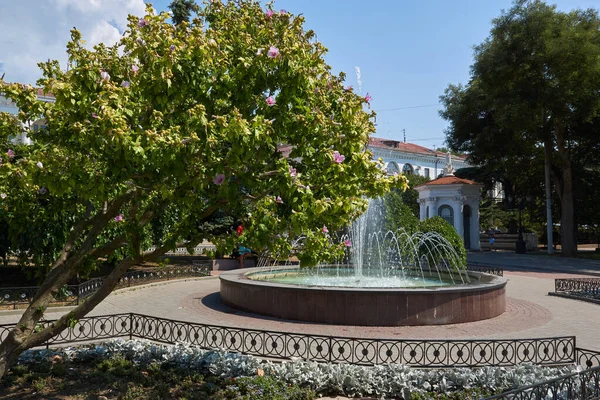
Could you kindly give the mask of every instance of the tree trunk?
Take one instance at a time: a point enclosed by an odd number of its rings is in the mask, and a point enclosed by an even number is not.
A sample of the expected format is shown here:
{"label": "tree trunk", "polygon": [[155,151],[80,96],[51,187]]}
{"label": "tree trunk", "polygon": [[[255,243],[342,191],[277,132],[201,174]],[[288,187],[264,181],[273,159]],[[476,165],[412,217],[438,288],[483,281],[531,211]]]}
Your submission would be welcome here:
{"label": "tree trunk", "polygon": [[18,333],[17,334],[16,328],[10,332],[7,338],[0,343],[0,382],[9,368],[17,361],[20,354],[25,350],[22,346],[22,344],[17,338]]}
{"label": "tree trunk", "polygon": [[557,144],[558,152],[560,157],[562,174],[561,213],[561,243],[563,255],[570,257],[575,257],[577,253],[576,228],[574,218],[574,204],[573,193],[572,170],[572,164],[570,158],[569,150],[566,145],[564,124],[560,121],[556,125]]}

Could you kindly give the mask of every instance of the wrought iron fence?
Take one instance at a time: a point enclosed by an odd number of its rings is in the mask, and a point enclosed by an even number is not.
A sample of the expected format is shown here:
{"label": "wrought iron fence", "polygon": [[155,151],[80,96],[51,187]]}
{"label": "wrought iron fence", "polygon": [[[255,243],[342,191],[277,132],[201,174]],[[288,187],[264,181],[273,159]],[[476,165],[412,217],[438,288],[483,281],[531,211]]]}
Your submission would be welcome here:
{"label": "wrought iron fence", "polygon": [[[130,271],[125,273],[118,282],[117,288],[129,287],[148,283],[152,282],[179,279],[187,277],[198,277],[210,275],[210,264],[202,262],[189,266],[177,266],[147,269],[136,271]],[[66,285],[54,294],[54,299],[49,306],[66,305],[77,305],[82,301],[98,290],[102,284],[104,278],[94,278],[77,285]],[[19,307],[23,307],[30,303],[39,287],[35,286],[29,287],[0,287],[0,307],[4,306],[15,309]]]}
{"label": "wrought iron fence", "polygon": [[503,276],[504,270],[502,267],[498,267],[488,266],[473,264],[468,264],[467,266],[467,270],[470,271],[486,273],[495,275],[499,276]]}
{"label": "wrought iron fence", "polygon": [[562,376],[555,379],[505,392],[498,395],[486,398],[485,400],[509,399],[514,400],[529,399],[527,400],[547,399],[592,400],[600,398],[600,367],[596,367],[579,372]]}
{"label": "wrought iron fence", "polygon": [[[49,341],[46,346],[84,342],[91,342],[109,338],[139,338],[167,344],[182,342],[192,344],[207,349],[219,349],[246,354],[277,359],[301,358],[313,361],[370,365],[392,363],[424,368],[499,366],[508,366],[526,362],[542,365],[564,365],[578,363],[587,368],[598,366],[600,362],[600,352],[578,349],[574,336],[529,339],[485,340],[428,340],[364,339],[248,329],[198,324],[131,313],[88,317],[84,318]],[[5,338],[14,325],[0,325],[0,342]],[[46,321],[41,326],[46,326],[55,321]]]}
{"label": "wrought iron fence", "polygon": [[210,265],[207,263],[200,263],[190,266],[183,266],[179,267],[175,266],[171,267],[157,268],[126,272],[120,279],[116,288],[129,287],[149,283],[155,281],[166,281],[174,279],[179,279],[187,277],[191,277],[206,276],[210,275]]}
{"label": "wrought iron fence", "polygon": [[600,278],[570,278],[568,279],[555,279],[555,292],[549,294],[557,296],[572,298],[596,303],[600,304]]}

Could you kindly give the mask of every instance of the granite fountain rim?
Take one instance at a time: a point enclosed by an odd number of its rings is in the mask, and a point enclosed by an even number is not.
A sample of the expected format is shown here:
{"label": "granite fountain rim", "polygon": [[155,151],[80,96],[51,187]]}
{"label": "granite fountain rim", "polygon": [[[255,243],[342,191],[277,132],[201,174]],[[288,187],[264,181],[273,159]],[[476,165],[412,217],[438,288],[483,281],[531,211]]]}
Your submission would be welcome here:
{"label": "granite fountain rim", "polygon": [[417,287],[366,287],[303,285],[298,285],[274,282],[263,280],[255,280],[248,278],[248,275],[259,272],[273,271],[290,269],[294,266],[274,266],[270,267],[258,267],[239,269],[224,272],[219,275],[219,279],[227,282],[260,287],[267,287],[310,291],[365,292],[388,293],[395,293],[404,292],[417,294],[422,293],[443,293],[479,291],[505,287],[509,279],[500,276],[474,271],[464,271],[467,275],[477,280],[465,284],[461,283],[445,286]]}

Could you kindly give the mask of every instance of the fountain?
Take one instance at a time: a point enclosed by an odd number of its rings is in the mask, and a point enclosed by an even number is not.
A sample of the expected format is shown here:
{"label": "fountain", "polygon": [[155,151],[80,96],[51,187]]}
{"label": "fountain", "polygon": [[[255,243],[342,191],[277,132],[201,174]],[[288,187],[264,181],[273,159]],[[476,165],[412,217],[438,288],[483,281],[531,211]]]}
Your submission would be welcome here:
{"label": "fountain", "polygon": [[349,243],[346,257],[338,263],[320,265],[313,269],[302,269],[296,266],[277,263],[256,268],[226,272],[220,276],[221,287],[220,291],[223,302],[233,308],[283,319],[346,325],[388,326],[415,325],[432,325],[469,322],[496,317],[505,311],[505,279],[497,276],[467,271],[464,262],[447,240],[435,233],[420,233],[410,234],[403,230],[394,232],[381,230],[384,213],[382,201],[372,201],[368,209],[339,240]]}

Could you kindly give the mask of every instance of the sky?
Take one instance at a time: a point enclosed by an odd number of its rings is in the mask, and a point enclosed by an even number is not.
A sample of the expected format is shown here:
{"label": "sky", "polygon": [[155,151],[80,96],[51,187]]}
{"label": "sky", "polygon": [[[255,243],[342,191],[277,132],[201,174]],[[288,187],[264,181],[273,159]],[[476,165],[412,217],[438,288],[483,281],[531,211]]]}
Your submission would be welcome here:
{"label": "sky", "polygon": [[[430,148],[444,146],[446,123],[439,115],[439,97],[448,85],[468,82],[470,65],[473,59],[473,46],[482,42],[489,34],[492,21],[504,9],[510,8],[513,0],[369,0],[276,0],[274,7],[305,16],[307,29],[313,29],[322,43],[329,49],[326,59],[335,72],[344,71],[347,75],[347,82],[364,95],[368,93],[372,96],[371,106],[377,113],[377,137],[401,140],[414,143]],[[77,27],[91,46],[100,42],[114,43],[125,28],[127,14],[144,15],[144,0],[0,0],[0,74],[5,73],[5,80],[34,84],[40,75],[37,62],[54,59],[65,62],[65,48],[71,27]],[[563,11],[579,8],[600,7],[600,0],[557,0],[549,2]],[[152,5],[159,11],[166,10],[171,0],[153,0]],[[357,66],[360,71],[360,83],[356,73]]]}

